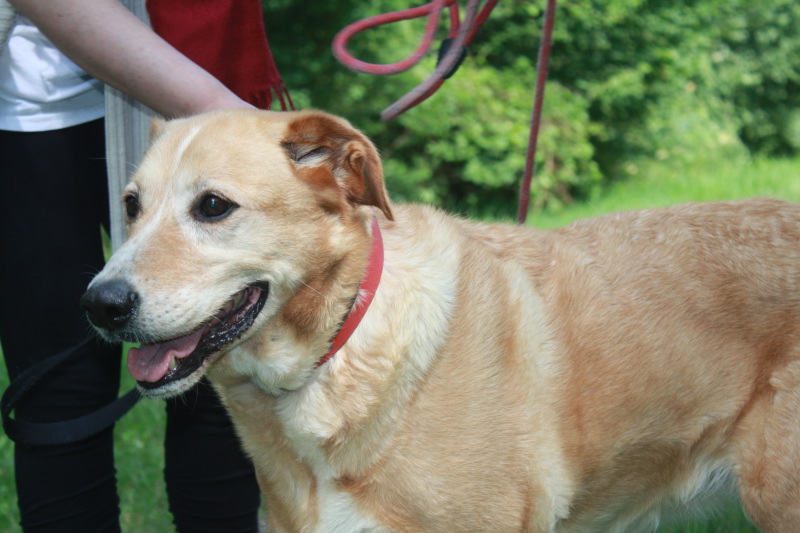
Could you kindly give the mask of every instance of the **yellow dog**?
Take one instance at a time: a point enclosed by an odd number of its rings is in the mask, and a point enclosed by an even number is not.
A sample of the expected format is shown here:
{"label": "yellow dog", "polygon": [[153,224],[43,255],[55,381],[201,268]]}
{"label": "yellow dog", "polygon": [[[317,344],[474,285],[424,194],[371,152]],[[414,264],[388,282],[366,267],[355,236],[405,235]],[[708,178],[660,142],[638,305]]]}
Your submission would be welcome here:
{"label": "yellow dog", "polygon": [[255,465],[268,512],[270,532],[642,532],[656,527],[661,513],[692,504],[708,507],[710,493],[738,494],[753,521],[766,532],[798,533],[800,520],[800,207],[772,200],[692,205],[611,215],[550,231],[468,222],[424,206],[391,204],[385,188],[380,160],[372,143],[343,119],[315,111],[284,113],[235,109],[155,125],[154,142],[124,195],[131,236],[91,284],[82,302],[102,336],[143,344],[129,355],[129,367],[144,393],[155,398],[180,394],[207,374],[220,394]]}

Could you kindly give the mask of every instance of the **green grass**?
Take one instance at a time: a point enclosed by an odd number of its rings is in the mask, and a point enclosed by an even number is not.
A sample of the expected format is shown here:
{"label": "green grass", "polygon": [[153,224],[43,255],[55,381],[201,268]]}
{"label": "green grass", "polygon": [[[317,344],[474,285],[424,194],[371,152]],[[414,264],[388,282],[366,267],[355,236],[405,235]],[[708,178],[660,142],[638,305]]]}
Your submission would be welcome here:
{"label": "green grass", "polygon": [[635,175],[624,181],[618,182],[589,201],[570,206],[557,212],[530,213],[528,223],[542,229],[563,226],[575,220],[617,211],[665,206],[683,202],[718,201],[767,196],[800,202],[800,159],[770,159],[758,158],[753,160],[713,161],[698,163],[689,168],[678,164],[647,162],[637,166],[629,166]]}
{"label": "green grass", "polygon": [[[162,475],[164,464],[163,444],[165,433],[166,414],[163,401],[149,400],[143,399],[115,426],[115,454],[118,472],[118,491],[120,498],[120,522],[123,532],[129,533],[148,532],[157,533],[173,531],[172,518],[167,506],[166,486]],[[134,381],[127,372],[127,366],[123,364],[123,390],[130,390],[134,385]]]}
{"label": "green grass", "polygon": [[[768,196],[800,201],[800,159],[786,160],[757,159],[751,162],[728,162],[700,164],[688,169],[653,163],[643,164],[632,178],[613,186],[590,202],[572,206],[557,213],[532,214],[528,222],[542,228],[556,227],[578,219],[614,211],[666,205],[690,201],[726,200],[756,196]],[[121,522],[126,533],[162,533],[172,531],[171,518],[168,512],[163,477],[163,446],[165,415],[162,401],[140,401],[117,426],[115,452],[117,460],[119,490],[121,501]],[[4,435],[0,435],[0,532],[19,532],[13,476],[12,444]],[[707,521],[660,528],[659,533],[740,533],[756,531],[736,507],[724,510],[717,518]],[[0,370],[0,389],[5,390],[8,381],[4,366]],[[132,380],[123,371],[123,391],[132,386]]]}

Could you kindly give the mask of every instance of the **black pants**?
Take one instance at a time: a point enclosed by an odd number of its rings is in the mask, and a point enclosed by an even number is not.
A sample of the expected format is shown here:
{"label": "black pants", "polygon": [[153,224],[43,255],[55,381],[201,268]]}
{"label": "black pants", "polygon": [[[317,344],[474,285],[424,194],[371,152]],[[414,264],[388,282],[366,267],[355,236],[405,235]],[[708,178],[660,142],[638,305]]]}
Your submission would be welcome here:
{"label": "black pants", "polygon": [[[91,123],[54,131],[27,133],[0,131],[0,288],[0,340],[11,380],[33,363],[81,342],[91,331],[77,303],[92,276],[104,266],[99,225],[109,223],[102,119]],[[167,403],[165,474],[170,507],[178,532],[257,532],[258,489],[251,465],[241,452],[226,414],[207,382],[201,384],[182,398]],[[15,471],[21,523],[25,532],[119,532],[119,511],[113,453],[113,430],[109,429],[84,441],[60,446],[15,446]],[[120,347],[99,343],[90,344],[80,356],[74,357],[44,379],[16,410],[17,419],[40,422],[70,419],[93,411],[117,397],[121,358]]]}

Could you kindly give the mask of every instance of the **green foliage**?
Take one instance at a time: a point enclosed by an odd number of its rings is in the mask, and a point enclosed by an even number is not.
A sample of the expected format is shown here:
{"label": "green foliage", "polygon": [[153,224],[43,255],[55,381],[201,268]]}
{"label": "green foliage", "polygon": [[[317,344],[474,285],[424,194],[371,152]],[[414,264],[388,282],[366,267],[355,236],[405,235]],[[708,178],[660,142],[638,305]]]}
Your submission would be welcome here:
{"label": "green foliage", "polygon": [[[787,155],[800,151],[800,4],[795,0],[685,0],[563,0],[559,3],[533,192],[533,206],[557,206],[592,196],[599,185],[629,176],[643,158],[688,162],[711,159],[744,160],[753,153]],[[437,203],[453,209],[482,214],[512,215],[523,170],[533,98],[535,62],[545,1],[511,0],[500,2],[470,48],[470,55],[457,73],[432,98],[390,123],[379,122],[379,112],[422,81],[435,67],[435,50],[421,64],[404,74],[383,78],[349,71],[334,59],[329,48],[336,32],[357,19],[421,4],[402,0],[344,0],[315,4],[314,9],[286,0],[265,3],[267,27],[278,64],[297,103],[344,115],[374,139],[386,161],[388,187],[397,198]],[[398,61],[416,49],[426,23],[421,19],[371,29],[352,39],[349,49],[360,59],[382,63]]]}
{"label": "green foliage", "polygon": [[[519,58],[511,69],[499,71],[475,59],[468,61],[469,76],[455,77],[448,82],[447,90],[436,96],[435,104],[427,108],[421,106],[399,117],[398,124],[405,128],[405,136],[393,146],[398,152],[422,154],[408,161],[401,157],[389,157],[385,163],[393,192],[402,198],[440,203],[451,209],[465,209],[511,215],[524,165],[528,141],[532,98],[529,88],[534,84],[534,72],[527,58]],[[535,197],[540,201],[568,201],[571,187],[587,188],[594,182],[599,182],[600,172],[592,159],[593,147],[589,141],[592,125],[588,118],[585,99],[555,83],[548,87],[547,110],[540,134],[538,158],[539,170],[533,188]]]}
{"label": "green foliage", "polygon": [[552,72],[555,79],[588,95],[592,119],[604,125],[604,134],[596,139],[604,170],[614,170],[616,166],[637,155],[652,156],[661,151],[682,157],[704,157],[711,152],[726,157],[751,150],[766,153],[791,153],[799,148],[796,109],[800,103],[797,81],[800,74],[800,36],[797,29],[800,22],[800,4],[791,0],[765,0],[761,2],[719,0],[598,2],[563,2]]}

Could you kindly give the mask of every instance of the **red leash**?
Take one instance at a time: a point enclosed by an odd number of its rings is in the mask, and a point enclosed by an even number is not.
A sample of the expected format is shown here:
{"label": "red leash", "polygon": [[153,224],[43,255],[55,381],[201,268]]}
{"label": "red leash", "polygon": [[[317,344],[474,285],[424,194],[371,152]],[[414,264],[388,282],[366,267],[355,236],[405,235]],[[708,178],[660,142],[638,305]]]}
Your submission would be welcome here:
{"label": "red leash", "polygon": [[[455,72],[466,53],[466,48],[488,17],[498,0],[488,0],[479,13],[477,7],[480,0],[469,0],[464,20],[460,22],[457,0],[435,0],[420,7],[375,16],[348,25],[335,36],[332,47],[334,56],[347,67],[356,71],[377,75],[390,75],[405,71],[418,63],[429,50],[434,36],[440,13],[445,7],[449,8],[450,16],[450,25],[448,36],[440,50],[440,60],[434,72],[423,82],[399,100],[388,107],[381,114],[382,120],[391,120],[429,97]],[[356,34],[367,29],[394,22],[423,17],[428,16],[425,33],[421,42],[412,55],[402,61],[386,65],[369,63],[358,60],[349,53],[346,48],[348,42]]]}
{"label": "red leash", "polygon": [[[414,66],[422,59],[429,49],[435,34],[440,12],[445,7],[449,7],[451,16],[451,28],[449,38],[454,35],[453,27],[458,27],[458,6],[454,0],[435,0],[420,7],[392,12],[367,18],[349,25],[336,34],[333,41],[332,48],[335,57],[349,68],[356,71],[376,75],[391,75],[400,73]],[[423,17],[428,16],[425,32],[422,40],[417,48],[410,56],[403,60],[392,64],[378,64],[361,61],[350,54],[346,48],[349,40],[357,34],[368,29],[395,22]]]}
{"label": "red leash", "polygon": [[538,139],[545,86],[548,73],[548,68],[552,37],[552,32],[555,15],[556,0],[548,0],[544,21],[537,63],[537,77],[528,148],[526,156],[526,163],[519,195],[519,201],[517,219],[518,225],[524,225],[527,217],[530,197],[531,184],[534,172],[535,157]]}
{"label": "red leash", "polygon": [[[335,57],[347,67],[356,71],[377,75],[389,75],[402,72],[417,64],[430,49],[441,10],[447,7],[450,12],[450,28],[439,54],[439,61],[435,70],[427,79],[400,99],[385,109],[381,114],[382,120],[391,120],[430,97],[456,70],[466,54],[466,48],[487,19],[498,0],[487,0],[484,6],[478,11],[479,0],[468,0],[464,21],[459,21],[459,16],[457,0],[435,0],[420,7],[375,16],[348,25],[335,36],[332,47]],[[411,56],[399,62],[386,65],[363,62],[352,56],[346,49],[347,44],[354,35],[367,29],[398,21],[424,17],[428,17],[425,33],[420,44]],[[531,184],[534,173],[535,157],[541,120],[541,115],[550,54],[556,5],[556,0],[548,0],[544,18],[543,28],[537,61],[537,77],[525,169],[519,195],[517,222],[521,225],[525,223],[529,206]]]}
{"label": "red leash", "polygon": [[372,226],[372,242],[366,270],[358,291],[355,301],[342,326],[334,338],[328,352],[316,363],[317,368],[327,362],[345,343],[358,326],[368,309],[376,293],[382,275],[384,260],[384,252],[382,236],[377,219],[374,216]]}

